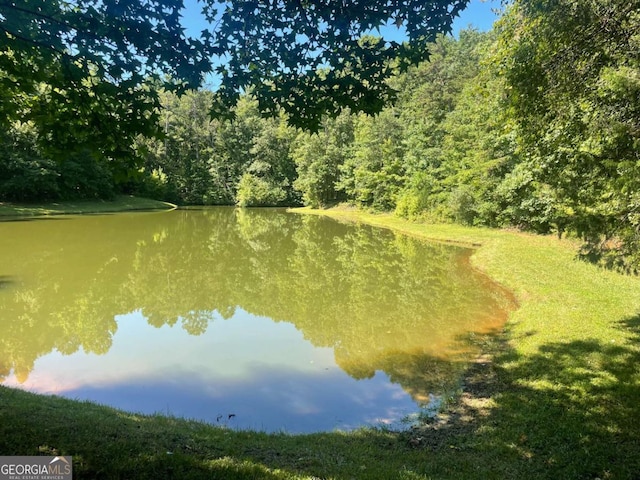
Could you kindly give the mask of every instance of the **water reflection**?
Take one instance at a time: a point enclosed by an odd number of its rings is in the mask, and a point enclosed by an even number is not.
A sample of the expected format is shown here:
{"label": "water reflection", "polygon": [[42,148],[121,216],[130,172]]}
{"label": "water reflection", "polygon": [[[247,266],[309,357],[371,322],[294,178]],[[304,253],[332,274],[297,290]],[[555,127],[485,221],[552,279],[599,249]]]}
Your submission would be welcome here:
{"label": "water reflection", "polygon": [[505,293],[468,267],[467,249],[431,244],[364,226],[347,226],[324,218],[290,215],[274,210],[215,209],[75,218],[66,222],[0,223],[0,279],[10,279],[0,287],[0,379],[10,385],[92,399],[133,410],[160,411],[245,427],[305,431],[345,428],[401,416],[456,383],[461,362],[473,353],[466,339],[470,332],[487,332],[502,325],[510,302]]}

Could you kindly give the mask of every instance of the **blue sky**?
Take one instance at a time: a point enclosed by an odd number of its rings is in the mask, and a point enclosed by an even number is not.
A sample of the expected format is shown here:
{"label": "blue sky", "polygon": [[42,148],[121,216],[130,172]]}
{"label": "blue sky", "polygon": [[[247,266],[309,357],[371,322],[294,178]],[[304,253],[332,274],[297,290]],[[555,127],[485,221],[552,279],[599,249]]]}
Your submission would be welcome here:
{"label": "blue sky", "polygon": [[497,17],[492,11],[493,8],[495,10],[500,9],[501,0],[471,0],[471,2],[454,23],[454,33],[457,33],[461,29],[465,28],[471,25],[479,30],[484,31],[490,30]]}

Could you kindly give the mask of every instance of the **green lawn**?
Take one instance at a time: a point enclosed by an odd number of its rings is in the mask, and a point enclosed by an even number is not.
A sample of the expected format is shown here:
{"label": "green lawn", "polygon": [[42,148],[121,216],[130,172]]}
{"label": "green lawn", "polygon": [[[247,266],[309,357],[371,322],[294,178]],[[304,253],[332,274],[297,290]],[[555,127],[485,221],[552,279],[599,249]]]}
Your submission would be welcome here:
{"label": "green lawn", "polygon": [[71,214],[83,214],[106,213],[125,211],[144,210],[163,210],[175,208],[175,205],[164,202],[131,196],[121,195],[110,201],[100,200],[88,200],[66,201],[39,204],[31,203],[0,202],[0,217],[33,216]]}
{"label": "green lawn", "polygon": [[580,479],[638,479],[640,463],[640,279],[603,270],[575,259],[575,244],[553,238],[486,229],[412,223],[387,215],[373,215],[339,210],[302,212],[328,215],[348,221],[359,221],[438,241],[450,241],[479,245],[472,259],[475,266],[514,292],[519,302],[500,337],[483,339],[486,354],[468,367],[464,391],[436,423],[404,434],[378,430],[293,436],[230,431],[183,420],[135,415],[95,405],[0,388],[0,454],[31,455],[39,453],[73,455],[76,478],[113,478],[186,479],[190,478],[457,479]]}

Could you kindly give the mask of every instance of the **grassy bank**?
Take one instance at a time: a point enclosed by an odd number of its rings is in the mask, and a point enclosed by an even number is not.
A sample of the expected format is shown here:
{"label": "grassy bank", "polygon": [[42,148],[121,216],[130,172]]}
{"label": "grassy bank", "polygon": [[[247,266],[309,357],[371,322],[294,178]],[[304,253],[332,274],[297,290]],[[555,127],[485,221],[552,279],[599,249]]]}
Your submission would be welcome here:
{"label": "grassy bank", "polygon": [[127,211],[150,210],[164,210],[176,207],[171,204],[154,200],[124,195],[121,195],[110,201],[102,200],[87,200],[69,201],[51,202],[39,204],[31,203],[0,202],[0,217],[15,217],[57,215],[68,214],[90,214],[107,213]]}
{"label": "grassy bank", "polygon": [[433,240],[462,242],[479,246],[472,259],[475,265],[515,293],[521,307],[513,313],[501,338],[486,340],[486,355],[469,367],[465,390],[455,405],[434,424],[405,434],[374,430],[294,436],[229,431],[182,420],[134,415],[99,406],[0,388],[0,454],[31,455],[40,453],[73,455],[76,478],[263,478],[408,479],[637,478],[640,462],[640,280],[605,271],[574,259],[575,246],[566,241],[517,233],[455,226],[414,224],[393,217],[335,210],[323,212],[303,211],[333,216],[345,221],[360,221]]}

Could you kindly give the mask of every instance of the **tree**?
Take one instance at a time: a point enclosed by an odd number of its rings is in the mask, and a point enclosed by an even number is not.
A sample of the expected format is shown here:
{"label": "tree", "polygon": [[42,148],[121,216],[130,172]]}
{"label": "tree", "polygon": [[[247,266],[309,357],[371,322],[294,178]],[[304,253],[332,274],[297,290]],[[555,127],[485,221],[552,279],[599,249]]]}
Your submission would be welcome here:
{"label": "tree", "polygon": [[[126,148],[131,145],[129,133],[148,133],[154,124],[153,110],[158,104],[152,84],[160,82],[165,86],[198,87],[204,72],[210,68],[209,52],[203,42],[185,37],[179,19],[182,2],[165,0],[160,2],[113,0],[98,2],[87,0],[36,0],[25,2],[0,0],[0,85],[1,95],[0,112],[5,121],[34,121],[51,146],[67,153],[70,136],[75,141],[89,136],[93,144],[121,155],[116,138],[123,138]],[[160,79],[160,73],[174,80]]]}
{"label": "tree", "polygon": [[354,139],[354,116],[347,110],[334,119],[325,118],[319,131],[313,134],[301,133],[297,139],[293,154],[298,172],[298,177],[293,186],[302,193],[304,203],[315,208],[326,206],[333,202],[344,199],[344,195],[336,189],[336,185],[340,177],[340,168],[344,164],[349,153]]}
{"label": "tree", "polygon": [[[532,226],[512,211],[523,208],[518,197],[504,185],[504,180],[509,178],[514,168],[522,160],[518,157],[514,122],[505,106],[505,80],[498,75],[494,60],[495,35],[468,31],[461,33],[460,42],[468,45],[459,49],[462,55],[448,60],[460,69],[462,58],[473,63],[472,68],[462,68],[454,82],[462,89],[455,95],[454,108],[446,116],[440,125],[443,134],[440,146],[441,162],[440,174],[442,175],[440,185],[443,191],[442,205],[448,217],[460,223],[491,225],[509,225]],[[509,202],[505,202],[502,195],[512,195]]]}
{"label": "tree", "polygon": [[221,128],[216,143],[216,151],[215,176],[224,187],[229,204],[236,204],[238,182],[248,167],[253,161],[252,153],[256,138],[261,132],[263,125],[263,120],[258,112],[256,102],[245,96],[240,99],[234,110],[234,121],[225,121],[221,123]]}
{"label": "tree", "polygon": [[[400,117],[405,128],[404,143],[406,152],[404,162],[406,173],[406,184],[399,196],[396,213],[411,217],[425,214],[435,219],[442,220],[460,216],[452,213],[449,203],[456,203],[460,206],[469,206],[469,194],[461,190],[452,195],[459,186],[451,178],[463,162],[462,158],[472,151],[473,147],[465,148],[466,143],[452,146],[465,152],[456,153],[448,140],[451,130],[457,128],[476,128],[478,118],[462,118],[474,105],[459,106],[464,91],[473,89],[480,70],[480,62],[486,45],[489,41],[488,35],[474,30],[465,30],[460,33],[459,39],[442,36],[430,47],[432,54],[430,61],[410,70],[405,74],[394,79],[394,85],[403,92],[398,104]],[[455,117],[451,117],[456,110],[460,111]]]}
{"label": "tree", "polygon": [[174,92],[160,91],[161,108],[159,115],[163,138],[148,138],[142,137],[137,139],[137,148],[144,157],[144,169],[147,176],[144,187],[149,187],[141,193],[182,204],[208,204],[231,203],[226,197],[226,192],[217,174],[217,145],[221,127],[220,122],[211,119],[208,113],[212,102],[212,93],[205,90],[195,90],[178,97]]}
{"label": "tree", "polygon": [[101,2],[90,0],[31,0],[27,1],[1,0],[0,5],[0,53],[2,69],[15,79],[22,89],[50,80],[48,69],[52,65],[61,65],[57,86],[80,86],[83,79],[93,76],[119,86],[124,90],[140,85],[160,72],[191,88],[199,86],[202,74],[210,69],[210,52],[203,41],[186,37],[179,18],[184,3],[180,0],[105,0]]}
{"label": "tree", "polygon": [[1,130],[0,135],[0,198],[19,201],[31,199],[54,198],[58,196],[59,190],[55,163],[44,158],[37,144],[37,136],[32,126],[28,124],[20,124]]}
{"label": "tree", "polygon": [[287,118],[282,114],[278,119],[267,119],[262,121],[259,133],[254,137],[253,145],[250,151],[252,161],[247,167],[237,186],[237,203],[241,206],[263,206],[296,205],[300,202],[298,193],[294,190],[293,185],[297,176],[296,167],[291,154],[291,147],[296,134],[295,130],[287,125]]}
{"label": "tree", "polygon": [[[597,257],[608,257],[607,263],[616,263],[615,254],[636,255],[640,244],[640,199],[639,193],[640,162],[640,2],[613,0],[518,0],[501,22],[502,71],[508,87],[511,108],[519,128],[521,146],[527,151],[532,167],[527,174],[548,192],[544,199],[552,202],[556,223],[587,239],[587,253]],[[640,264],[637,255],[634,263]]]}
{"label": "tree", "polygon": [[397,196],[405,181],[403,136],[404,132],[396,110],[392,108],[385,110],[379,115],[373,118],[362,115],[358,116],[355,122],[354,139],[349,157],[341,167],[341,177],[337,187],[345,192],[348,198],[357,205],[378,210],[391,210],[396,207]]}
{"label": "tree", "polygon": [[[260,104],[260,110],[274,116],[283,108],[293,125],[316,130],[325,112],[335,117],[345,105],[355,112],[378,113],[395,94],[386,82],[393,74],[428,58],[427,44],[439,33],[450,31],[453,20],[466,5],[469,0],[411,0],[407,1],[351,0],[340,2],[325,0],[310,2],[295,0],[216,0],[224,7],[222,16],[212,1],[203,9],[210,21],[218,20],[219,27],[212,37],[215,52],[220,56],[231,55],[231,60],[216,69],[223,79],[219,94],[223,112],[237,100],[239,89],[251,89]],[[405,30],[410,42],[405,43],[365,36],[371,32],[392,24]]]}

